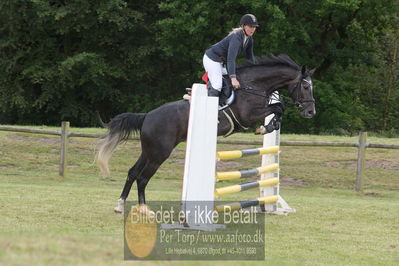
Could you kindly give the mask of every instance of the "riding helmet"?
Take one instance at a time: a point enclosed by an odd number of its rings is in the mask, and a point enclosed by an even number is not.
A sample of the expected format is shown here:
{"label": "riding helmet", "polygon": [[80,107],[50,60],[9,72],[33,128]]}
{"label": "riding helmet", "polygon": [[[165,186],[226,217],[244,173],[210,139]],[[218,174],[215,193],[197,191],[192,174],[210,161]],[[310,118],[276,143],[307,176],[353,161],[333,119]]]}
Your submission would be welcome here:
{"label": "riding helmet", "polygon": [[256,27],[260,26],[258,24],[257,18],[252,14],[245,14],[240,20],[240,25],[247,25]]}

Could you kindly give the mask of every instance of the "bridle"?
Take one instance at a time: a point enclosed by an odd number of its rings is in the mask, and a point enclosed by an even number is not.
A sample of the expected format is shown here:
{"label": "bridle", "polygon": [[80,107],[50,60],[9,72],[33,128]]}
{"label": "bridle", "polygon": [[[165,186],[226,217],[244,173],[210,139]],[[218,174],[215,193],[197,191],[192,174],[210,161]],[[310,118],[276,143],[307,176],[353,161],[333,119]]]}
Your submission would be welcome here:
{"label": "bridle", "polygon": [[[291,92],[289,96],[291,99],[295,99],[294,105],[299,108],[303,108],[303,104],[306,103],[315,103],[313,96],[311,98],[305,99],[299,95],[302,90],[303,86],[302,82],[306,82],[310,87],[311,90],[312,88],[312,83],[305,79],[306,78],[301,78],[301,79],[297,84],[293,90]],[[296,95],[296,97],[294,98],[294,92]]]}

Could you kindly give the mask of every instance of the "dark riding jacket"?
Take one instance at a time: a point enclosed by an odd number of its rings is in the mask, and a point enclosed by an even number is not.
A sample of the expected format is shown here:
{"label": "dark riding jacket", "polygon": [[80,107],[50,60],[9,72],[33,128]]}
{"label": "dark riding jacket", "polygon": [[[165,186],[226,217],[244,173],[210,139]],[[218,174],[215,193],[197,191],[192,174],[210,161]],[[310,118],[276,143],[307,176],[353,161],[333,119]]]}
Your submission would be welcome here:
{"label": "dark riding jacket", "polygon": [[255,58],[253,52],[253,40],[252,35],[248,37],[245,44],[244,43],[245,32],[241,29],[236,32],[227,35],[224,39],[207,49],[205,53],[210,59],[216,62],[221,62],[227,65],[227,72],[230,77],[236,77],[236,62],[235,64],[236,58],[240,53],[241,54],[245,49],[246,59],[255,64]]}

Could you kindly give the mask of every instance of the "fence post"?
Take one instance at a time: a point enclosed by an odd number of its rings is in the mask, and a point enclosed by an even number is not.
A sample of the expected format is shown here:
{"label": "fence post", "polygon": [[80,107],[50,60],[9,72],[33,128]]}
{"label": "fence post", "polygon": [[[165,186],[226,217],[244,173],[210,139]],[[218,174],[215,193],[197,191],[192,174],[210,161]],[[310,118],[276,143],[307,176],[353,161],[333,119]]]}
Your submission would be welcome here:
{"label": "fence post", "polygon": [[355,190],[359,192],[359,191],[363,191],[362,182],[363,184],[363,173],[365,162],[366,143],[367,137],[367,132],[360,132],[359,136],[359,140],[357,166],[357,174]]}
{"label": "fence post", "polygon": [[61,141],[60,158],[59,176],[64,177],[66,176],[66,160],[67,150],[68,138],[68,134],[70,123],[71,122],[63,121],[61,127]]}

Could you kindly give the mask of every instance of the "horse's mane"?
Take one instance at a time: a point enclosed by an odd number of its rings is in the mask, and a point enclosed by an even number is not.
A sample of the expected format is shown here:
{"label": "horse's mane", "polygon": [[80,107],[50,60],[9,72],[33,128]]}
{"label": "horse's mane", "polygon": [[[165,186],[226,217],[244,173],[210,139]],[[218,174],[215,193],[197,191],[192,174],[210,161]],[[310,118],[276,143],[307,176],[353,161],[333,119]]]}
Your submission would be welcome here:
{"label": "horse's mane", "polygon": [[242,63],[238,65],[237,69],[244,68],[258,66],[267,66],[272,67],[279,66],[292,68],[299,71],[301,69],[300,66],[295,63],[289,56],[284,54],[277,55],[269,54],[271,55],[256,57],[257,64],[253,64],[249,62]]}

